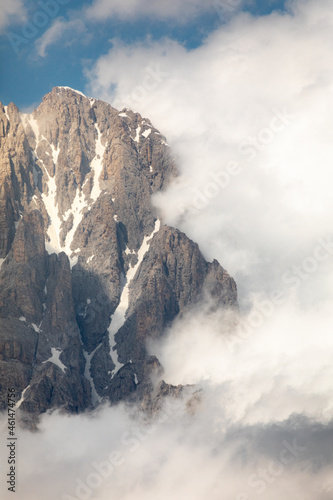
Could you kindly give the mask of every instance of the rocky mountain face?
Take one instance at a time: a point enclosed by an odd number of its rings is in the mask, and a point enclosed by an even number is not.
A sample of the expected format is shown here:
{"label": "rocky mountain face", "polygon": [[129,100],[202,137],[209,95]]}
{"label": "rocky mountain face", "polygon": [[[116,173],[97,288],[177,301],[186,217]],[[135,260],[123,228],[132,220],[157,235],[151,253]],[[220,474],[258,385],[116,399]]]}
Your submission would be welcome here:
{"label": "rocky mountain face", "polygon": [[164,138],[147,119],[127,109],[120,112],[104,102],[86,97],[81,93],[65,87],[55,87],[32,114],[22,114],[13,103],[5,107],[0,105],[0,410],[5,408],[7,387],[16,387],[18,407],[27,414],[37,415],[55,407],[76,413],[105,400],[115,402],[128,398],[144,399],[151,390],[150,376],[152,371],[161,369],[158,359],[147,353],[146,342],[159,337],[176,316],[183,313],[208,293],[220,307],[237,307],[236,284],[218,262],[206,263],[197,245],[176,229],[163,224],[150,201],[152,193],[165,188],[177,173],[174,162]]}

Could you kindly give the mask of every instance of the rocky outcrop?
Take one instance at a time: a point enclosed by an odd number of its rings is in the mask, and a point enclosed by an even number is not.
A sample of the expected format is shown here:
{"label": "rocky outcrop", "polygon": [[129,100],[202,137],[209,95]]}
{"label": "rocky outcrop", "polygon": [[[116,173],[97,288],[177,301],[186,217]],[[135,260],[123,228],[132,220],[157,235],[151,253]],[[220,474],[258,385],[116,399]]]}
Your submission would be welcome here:
{"label": "rocky outcrop", "polygon": [[40,413],[51,407],[61,407],[73,410],[86,408],[90,404],[91,394],[90,385],[84,376],[85,362],[82,350],[79,330],[76,320],[72,291],[71,275],[68,257],[64,253],[48,255],[45,250],[44,229],[42,216],[37,210],[33,210],[22,217],[18,224],[13,245],[2,267],[0,277],[2,286],[0,292],[0,320],[1,400],[1,408],[5,408],[7,388],[13,384],[18,395],[26,389],[21,408],[33,413]]}
{"label": "rocky outcrop", "polygon": [[152,194],[165,188],[176,174],[175,163],[165,139],[148,120],[125,108],[120,112],[103,102],[89,98],[69,88],[55,87],[43,100],[40,106],[30,115],[21,114],[15,105],[0,106],[0,330],[1,409],[5,407],[5,394],[8,383],[14,384],[20,399],[19,408],[32,416],[56,407],[75,413],[105,400],[116,402],[126,398],[148,398],[151,390],[150,374],[161,369],[158,360],[147,353],[146,340],[159,338],[172,320],[208,295],[216,307],[237,307],[236,286],[233,280],[217,261],[207,263],[197,245],[176,229],[163,225],[150,201]]}

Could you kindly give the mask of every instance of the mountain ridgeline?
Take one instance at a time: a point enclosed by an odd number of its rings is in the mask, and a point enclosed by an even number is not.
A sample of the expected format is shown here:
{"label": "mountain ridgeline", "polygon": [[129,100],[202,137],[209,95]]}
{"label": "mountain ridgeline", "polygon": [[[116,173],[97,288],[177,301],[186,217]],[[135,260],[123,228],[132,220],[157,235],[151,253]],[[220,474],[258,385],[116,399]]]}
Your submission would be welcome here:
{"label": "mountain ridgeline", "polygon": [[236,283],[217,261],[207,263],[197,245],[178,230],[164,224],[151,203],[152,194],[165,188],[177,174],[175,163],[165,139],[148,120],[126,108],[120,112],[104,102],[90,98],[67,87],[55,87],[32,114],[22,114],[14,104],[0,107],[0,410],[6,409],[8,387],[15,387],[20,412],[33,418],[50,409],[60,409],[74,413],[93,407],[104,401],[115,403],[121,400],[150,398],[152,392],[151,373],[162,370],[158,359],[147,352],[146,340],[160,338],[171,321],[194,306],[206,294],[212,297],[218,307],[237,307]]}

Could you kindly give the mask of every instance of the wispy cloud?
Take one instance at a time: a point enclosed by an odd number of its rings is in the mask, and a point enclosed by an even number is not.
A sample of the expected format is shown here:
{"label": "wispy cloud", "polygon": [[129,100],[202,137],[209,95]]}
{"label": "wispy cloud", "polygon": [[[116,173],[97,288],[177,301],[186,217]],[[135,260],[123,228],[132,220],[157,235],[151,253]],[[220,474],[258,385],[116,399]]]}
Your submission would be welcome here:
{"label": "wispy cloud", "polygon": [[40,57],[45,57],[47,54],[47,49],[51,46],[59,42],[65,44],[72,43],[76,39],[78,35],[83,33],[86,29],[83,21],[79,19],[68,21],[62,18],[57,18],[53,23],[35,43],[36,45],[37,52]]}
{"label": "wispy cloud", "polygon": [[115,19],[121,22],[141,22],[148,19],[159,21],[170,21],[175,25],[181,25],[190,22],[201,15],[210,13],[218,19],[226,17],[227,18],[235,14],[246,4],[251,3],[251,0],[209,0],[205,2],[197,0],[176,0],[172,2],[166,2],[162,0],[129,0],[125,2],[118,0],[95,0],[92,5],[88,6],[84,5],[80,9],[76,9],[69,12],[69,19],[60,17],[55,20],[52,25],[36,42],[39,56],[45,57],[47,49],[61,40],[65,43],[73,43],[73,37],[83,32],[87,32],[92,25],[97,25]]}
{"label": "wispy cloud", "polygon": [[3,33],[7,27],[11,24],[18,24],[24,21],[26,17],[26,11],[22,0],[13,0],[0,3],[0,33]]}
{"label": "wispy cloud", "polygon": [[182,24],[204,13],[235,10],[239,9],[243,4],[248,3],[244,0],[208,0],[204,2],[197,0],[174,0],[171,2],[166,2],[162,0],[130,0],[126,2],[119,0],[95,0],[92,5],[86,11],[87,17],[95,20],[102,21],[114,17],[126,20],[132,20],[145,17],[151,18],[157,20],[171,20],[174,22]]}

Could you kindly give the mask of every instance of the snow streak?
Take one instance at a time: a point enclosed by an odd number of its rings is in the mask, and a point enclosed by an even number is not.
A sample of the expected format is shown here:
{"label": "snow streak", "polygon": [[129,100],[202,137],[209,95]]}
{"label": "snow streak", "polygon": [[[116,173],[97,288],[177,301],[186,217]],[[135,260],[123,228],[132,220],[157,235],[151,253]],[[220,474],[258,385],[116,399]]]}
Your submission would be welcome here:
{"label": "snow streak", "polygon": [[160,230],[160,220],[155,221],[155,227],[153,231],[149,236],[145,236],[141,246],[137,254],[138,261],[132,268],[131,264],[126,275],[124,288],[123,288],[118,306],[111,318],[111,323],[108,330],[109,331],[110,353],[112,360],[115,364],[115,368],[113,372],[113,376],[124,365],[118,361],[118,356],[116,346],[115,335],[124,324],[126,318],[126,314],[129,304],[129,290],[131,283],[145,256],[149,249],[152,237]]}
{"label": "snow streak", "polygon": [[[46,249],[49,254],[63,251],[69,256],[71,268],[77,263],[78,257],[76,256],[72,257],[72,252],[71,247],[75,233],[82,220],[85,210],[89,210],[91,206],[98,198],[101,193],[99,183],[99,179],[103,166],[103,159],[105,148],[102,144],[101,137],[101,133],[96,122],[95,125],[97,136],[95,147],[96,154],[91,163],[91,171],[89,175],[93,175],[93,187],[90,196],[85,196],[81,190],[77,189],[71,208],[67,210],[63,216],[59,215],[57,199],[57,188],[55,174],[52,178],[42,160],[38,157],[37,152],[38,146],[41,141],[47,141],[52,151],[52,157],[54,165],[56,165],[60,151],[60,146],[56,149],[54,145],[49,143],[45,137],[40,134],[39,128],[36,119],[31,115],[23,115],[23,123],[25,127],[29,124],[36,138],[36,146],[34,152],[35,157],[40,163],[46,176],[47,194],[42,193],[41,196],[50,221],[47,231],[49,240],[46,244]],[[70,230],[67,234],[63,245],[60,241],[60,235],[62,223],[67,220],[71,215],[74,219]],[[81,92],[75,91],[79,94],[85,97]],[[58,87],[61,88],[70,88],[68,87]]]}

